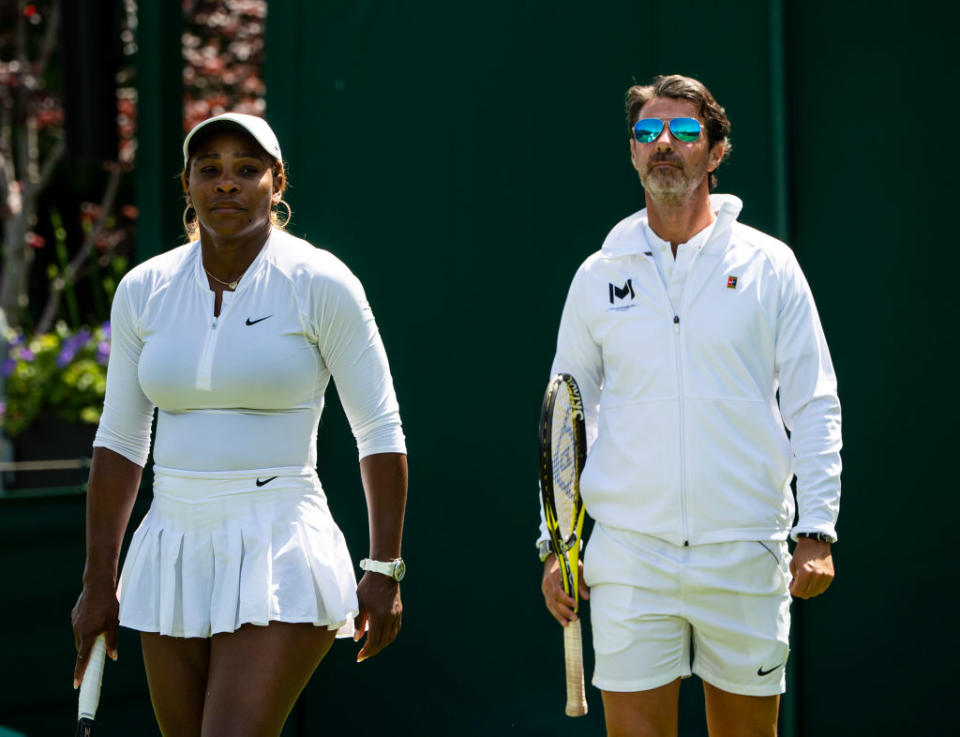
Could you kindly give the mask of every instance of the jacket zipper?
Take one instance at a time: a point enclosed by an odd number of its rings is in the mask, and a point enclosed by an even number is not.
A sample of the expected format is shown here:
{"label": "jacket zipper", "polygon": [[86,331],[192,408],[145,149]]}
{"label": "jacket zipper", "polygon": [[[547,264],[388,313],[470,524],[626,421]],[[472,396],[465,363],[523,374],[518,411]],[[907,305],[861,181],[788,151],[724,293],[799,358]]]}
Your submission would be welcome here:
{"label": "jacket zipper", "polygon": [[685,461],[684,402],[684,387],[682,365],[680,353],[681,348],[680,337],[680,317],[675,314],[673,318],[673,323],[675,339],[675,350],[676,372],[678,384],[678,406],[679,416],[678,420],[679,438],[680,474],[680,499],[681,529],[684,547],[689,545],[687,517],[685,471],[686,465]]}
{"label": "jacket zipper", "polygon": [[[221,303],[220,316],[212,316],[210,326],[204,344],[197,372],[196,385],[196,390],[208,391],[212,390],[212,364],[219,335],[218,326],[219,322],[225,315],[233,301],[224,299]],[[213,302],[210,307],[212,308],[217,296],[213,295]]]}
{"label": "jacket zipper", "polygon": [[218,323],[218,318],[214,317],[207,335],[202,352],[196,380],[196,389],[209,391],[212,390],[212,383],[211,378],[213,357],[217,341],[218,333],[217,329]]}

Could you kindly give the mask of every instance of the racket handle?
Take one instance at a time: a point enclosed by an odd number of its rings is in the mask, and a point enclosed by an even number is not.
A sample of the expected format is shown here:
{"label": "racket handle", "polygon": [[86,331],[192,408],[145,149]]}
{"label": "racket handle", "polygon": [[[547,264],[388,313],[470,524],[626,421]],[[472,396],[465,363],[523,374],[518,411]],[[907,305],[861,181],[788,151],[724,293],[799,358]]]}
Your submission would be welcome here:
{"label": "racket handle", "polygon": [[564,634],[565,665],[566,669],[567,699],[565,713],[572,717],[585,715],[587,711],[587,705],[585,693],[583,668],[581,624],[579,618],[569,623],[563,628]]}
{"label": "racket handle", "polygon": [[79,690],[78,720],[93,720],[99,703],[106,651],[105,634],[101,633],[97,638],[91,650],[90,655]]}
{"label": "racket handle", "polygon": [[78,721],[75,733],[75,737],[92,737],[93,733],[93,720],[85,717]]}

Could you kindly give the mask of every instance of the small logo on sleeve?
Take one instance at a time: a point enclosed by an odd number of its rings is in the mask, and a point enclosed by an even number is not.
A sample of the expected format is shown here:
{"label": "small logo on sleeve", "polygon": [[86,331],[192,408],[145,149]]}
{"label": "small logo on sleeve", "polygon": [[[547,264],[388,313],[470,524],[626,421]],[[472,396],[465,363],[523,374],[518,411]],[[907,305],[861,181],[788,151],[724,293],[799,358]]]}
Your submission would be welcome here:
{"label": "small logo on sleeve", "polygon": [[727,289],[737,289],[738,278],[737,276],[729,276],[727,280]]}
{"label": "small logo on sleeve", "polygon": [[631,300],[636,296],[632,284],[632,280],[629,278],[621,288],[612,283],[608,284],[609,300],[610,304],[616,304],[615,300],[624,300],[628,294]]}

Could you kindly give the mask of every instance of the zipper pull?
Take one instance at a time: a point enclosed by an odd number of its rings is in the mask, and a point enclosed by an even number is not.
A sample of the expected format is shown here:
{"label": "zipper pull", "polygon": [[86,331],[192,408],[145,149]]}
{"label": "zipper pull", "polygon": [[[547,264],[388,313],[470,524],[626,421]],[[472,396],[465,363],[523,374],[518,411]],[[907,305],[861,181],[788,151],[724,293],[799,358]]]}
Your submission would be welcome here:
{"label": "zipper pull", "polygon": [[675,315],[673,319],[674,327],[674,332],[675,334],[679,334],[679,327],[680,319],[678,315]]}

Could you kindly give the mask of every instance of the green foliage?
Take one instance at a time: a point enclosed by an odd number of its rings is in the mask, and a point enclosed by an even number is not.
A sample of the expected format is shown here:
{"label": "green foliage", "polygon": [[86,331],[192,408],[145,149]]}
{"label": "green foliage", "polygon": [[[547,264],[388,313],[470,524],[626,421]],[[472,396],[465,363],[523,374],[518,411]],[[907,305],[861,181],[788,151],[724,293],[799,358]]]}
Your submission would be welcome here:
{"label": "green foliage", "polygon": [[72,333],[64,322],[59,322],[52,333],[34,336],[28,340],[19,331],[11,330],[7,333],[8,356],[0,368],[5,379],[6,403],[0,405],[0,426],[8,436],[15,436],[41,414],[57,416],[69,421],[94,424],[99,422],[106,384],[106,366],[110,350],[110,326],[107,322],[92,330],[84,328]]}

